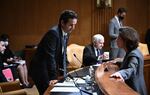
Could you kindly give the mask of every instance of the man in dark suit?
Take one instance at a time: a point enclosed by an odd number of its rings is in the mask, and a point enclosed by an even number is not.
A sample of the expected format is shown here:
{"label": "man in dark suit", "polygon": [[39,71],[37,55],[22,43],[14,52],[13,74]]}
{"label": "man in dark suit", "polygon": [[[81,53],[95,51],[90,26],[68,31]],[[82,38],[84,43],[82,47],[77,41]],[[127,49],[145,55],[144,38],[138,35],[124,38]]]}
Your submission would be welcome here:
{"label": "man in dark suit", "polygon": [[120,29],[123,25],[123,23],[122,23],[125,16],[126,16],[126,12],[127,12],[125,8],[119,8],[116,15],[115,14],[114,18],[111,19],[109,25],[109,29],[110,43],[110,49],[111,47],[110,55],[110,59],[121,58],[123,58],[125,54],[125,51],[123,49],[119,48],[118,48],[116,40],[119,34],[119,27]]}
{"label": "man in dark suit", "polygon": [[62,75],[62,73],[59,73],[60,68],[62,71],[66,69],[67,68],[63,66],[67,64],[65,63],[64,65],[64,59],[66,62],[66,57],[63,55],[66,54],[66,37],[68,41],[68,38],[70,34],[75,28],[75,26],[77,22],[77,15],[74,11],[70,10],[65,10],[65,12],[64,10],[60,16],[59,21],[59,22],[58,26],[55,26],[50,29],[44,36],[40,42],[38,46],[35,54],[31,62],[31,64],[29,70],[29,74],[32,78],[38,90],[40,95],[44,95],[43,94],[50,84],[57,82],[58,73]]}
{"label": "man in dark suit", "polygon": [[83,54],[83,66],[88,66],[93,65],[98,63],[102,63],[103,52],[102,48],[104,44],[104,38],[101,34],[97,34],[93,36],[92,40],[92,44],[87,45],[84,49]]}

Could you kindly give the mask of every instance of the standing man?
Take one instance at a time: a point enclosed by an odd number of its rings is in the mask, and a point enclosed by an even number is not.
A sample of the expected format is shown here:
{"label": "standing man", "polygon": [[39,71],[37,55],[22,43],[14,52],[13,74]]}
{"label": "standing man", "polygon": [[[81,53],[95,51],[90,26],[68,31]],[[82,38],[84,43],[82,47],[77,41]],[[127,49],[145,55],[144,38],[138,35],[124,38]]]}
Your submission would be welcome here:
{"label": "standing man", "polygon": [[111,19],[109,25],[109,29],[110,43],[110,49],[111,47],[110,55],[110,59],[121,58],[123,58],[125,54],[125,51],[123,49],[119,48],[118,48],[116,40],[118,38],[119,32],[119,28],[123,27],[123,23],[122,22],[125,16],[126,16],[126,12],[127,12],[125,8],[119,8],[116,15],[115,14],[114,18]]}
{"label": "standing man", "polygon": [[40,95],[44,95],[43,94],[50,84],[52,84],[57,81],[57,79],[58,73],[62,75],[62,74],[63,73],[59,73],[59,70],[65,71],[63,74],[66,73],[66,66],[66,62],[63,61],[66,61],[66,47],[68,38],[71,32],[75,29],[75,25],[77,24],[77,15],[74,11],[70,10],[64,10],[60,16],[58,25],[51,28],[44,36],[40,42],[37,49],[35,54],[31,62],[30,68],[29,69],[29,73],[33,80],[38,90]]}

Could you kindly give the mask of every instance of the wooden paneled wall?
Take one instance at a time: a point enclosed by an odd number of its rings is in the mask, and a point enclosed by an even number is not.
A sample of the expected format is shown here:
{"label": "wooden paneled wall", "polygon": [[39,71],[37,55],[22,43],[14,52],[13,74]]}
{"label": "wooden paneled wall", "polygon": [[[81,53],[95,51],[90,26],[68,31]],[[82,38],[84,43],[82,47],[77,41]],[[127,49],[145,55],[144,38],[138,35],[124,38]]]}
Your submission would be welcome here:
{"label": "wooden paneled wall", "polygon": [[108,25],[110,19],[114,16],[116,12],[119,7],[123,7],[127,8],[128,11],[127,16],[124,23],[129,26],[133,26],[134,28],[138,30],[139,33],[141,38],[141,42],[144,42],[145,31],[146,31],[149,26],[150,28],[150,20],[149,22],[150,16],[150,9],[149,4],[150,6],[150,0],[112,0],[112,7],[110,8],[97,8],[96,5],[96,0],[0,0],[0,34],[5,33],[6,33],[10,35],[10,39],[11,47],[15,50],[23,49],[25,45],[27,45],[38,44],[38,43],[43,35],[49,30],[47,29],[51,27],[56,24],[57,24],[59,16],[62,10],[66,9],[70,9],[74,10],[78,13],[79,17],[79,20],[75,30],[73,32],[70,38],[69,44],[70,43],[75,43],[83,45],[85,45],[91,42],[91,38],[93,34],[99,33],[103,34],[105,37],[105,48],[108,49],[109,47]]}

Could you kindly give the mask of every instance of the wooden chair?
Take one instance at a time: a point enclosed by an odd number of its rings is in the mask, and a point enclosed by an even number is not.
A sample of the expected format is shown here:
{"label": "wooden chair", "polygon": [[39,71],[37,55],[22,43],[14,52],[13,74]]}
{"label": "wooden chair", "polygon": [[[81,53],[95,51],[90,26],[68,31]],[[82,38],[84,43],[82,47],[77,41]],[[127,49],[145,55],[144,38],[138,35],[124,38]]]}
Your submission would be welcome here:
{"label": "wooden chair", "polygon": [[138,47],[141,52],[142,52],[143,56],[149,55],[148,47],[147,44],[141,43],[140,42]]}
{"label": "wooden chair", "polygon": [[0,83],[0,95],[2,94],[3,95],[27,95],[26,91],[20,87],[20,82],[18,81],[14,81],[12,82],[4,82]]}
{"label": "wooden chair", "polygon": [[71,45],[67,46],[67,58],[69,62],[68,67],[67,67],[69,71],[76,69],[81,67],[82,63],[83,53],[84,46],[79,45],[75,44],[69,44]]}

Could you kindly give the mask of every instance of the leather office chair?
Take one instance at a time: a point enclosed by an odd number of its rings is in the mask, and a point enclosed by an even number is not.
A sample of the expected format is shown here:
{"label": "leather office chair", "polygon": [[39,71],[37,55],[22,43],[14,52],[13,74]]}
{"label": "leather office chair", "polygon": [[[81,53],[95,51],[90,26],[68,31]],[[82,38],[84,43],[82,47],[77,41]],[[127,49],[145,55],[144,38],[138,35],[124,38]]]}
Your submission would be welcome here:
{"label": "leather office chair", "polygon": [[75,44],[69,44],[71,45],[67,46],[67,58],[69,62],[67,69],[68,67],[68,71],[70,71],[81,67],[82,63],[83,54],[84,46],[79,45]]}
{"label": "leather office chair", "polygon": [[148,47],[147,44],[141,43],[140,42],[138,47],[141,52],[142,52],[143,56],[149,55]]}

